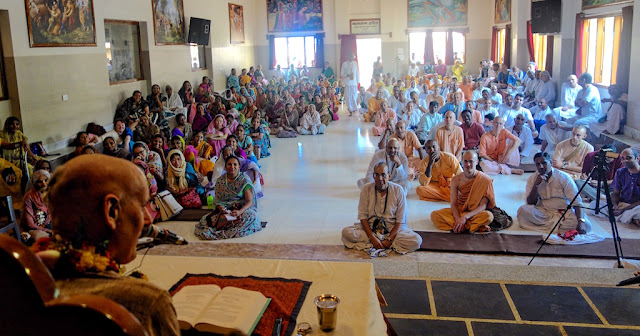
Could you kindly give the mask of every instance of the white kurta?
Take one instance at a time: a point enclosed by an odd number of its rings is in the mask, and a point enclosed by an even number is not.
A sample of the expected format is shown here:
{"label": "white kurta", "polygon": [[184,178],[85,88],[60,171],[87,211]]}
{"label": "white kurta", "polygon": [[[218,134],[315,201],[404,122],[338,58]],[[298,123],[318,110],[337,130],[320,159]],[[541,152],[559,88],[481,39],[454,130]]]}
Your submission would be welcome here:
{"label": "white kurta", "polygon": [[536,91],[536,102],[544,97],[550,107],[554,107],[555,105],[556,91],[556,87],[554,82],[550,78],[546,83],[542,82],[538,91]]}
{"label": "white kurta", "polygon": [[[575,102],[577,95],[582,88],[582,86],[578,85],[573,89],[567,82],[564,82],[562,86],[561,93],[561,100],[558,105],[559,107],[555,109],[563,118],[568,119],[574,117],[577,109],[575,106]],[[574,106],[564,111],[562,111],[562,108],[566,106]]]}
{"label": "white kurta", "polygon": [[528,126],[524,125],[520,133],[519,134],[514,130],[514,126],[508,128],[508,131],[518,137],[522,141],[519,147],[519,151],[521,156],[521,163],[533,163],[533,157],[537,151],[533,151],[534,141],[532,135],[532,130]]}
{"label": "white kurta", "polygon": [[370,99],[374,97],[374,95],[367,91],[363,92],[365,93],[358,93],[357,100],[358,111],[363,114],[367,112],[368,110],[368,103]]}
{"label": "white kurta", "polygon": [[[345,78],[345,99],[347,103],[347,108],[351,111],[356,111],[358,107],[356,102],[358,93],[357,90],[357,86],[359,82],[359,78],[358,63],[355,61],[346,61],[342,64],[341,71],[341,77]],[[350,77],[353,76],[353,79]]]}
{"label": "white kurta", "polygon": [[547,123],[541,127],[540,134],[539,138],[544,141],[547,140],[547,147],[545,148],[545,152],[552,156],[554,155],[557,144],[564,140],[568,138],[568,132],[558,127],[552,130]]}
{"label": "white kurta", "polygon": [[619,131],[621,126],[621,122],[624,117],[624,108],[620,105],[615,103],[611,103],[606,113],[606,121],[601,123],[600,124],[599,120],[589,122],[588,128],[594,135],[599,137],[605,130],[610,134],[615,134]]}
{"label": "white kurta", "polygon": [[587,85],[586,87],[579,91],[576,100],[584,100],[588,103],[584,107],[580,108],[581,114],[574,117],[566,121],[569,124],[575,126],[583,125],[586,126],[591,122],[596,121],[601,117],[602,113],[601,101],[599,92],[598,88],[593,85]]}
{"label": "white kurta", "polygon": [[[578,192],[578,187],[569,175],[557,169],[552,168],[552,174],[547,182],[542,181],[537,187],[539,197],[538,202],[534,205],[525,204],[518,209],[517,216],[519,224],[523,229],[538,231],[548,231],[555,225],[560,218],[564,210]],[[558,228],[553,232],[563,232],[576,229],[578,220],[573,210],[569,210],[561,222]],[[536,172],[529,177],[527,181],[525,197],[529,195],[539,174],[540,173]],[[582,206],[582,200],[579,195],[574,203],[575,206]],[[588,233],[592,227],[587,219],[586,228]]]}
{"label": "white kurta", "polygon": [[371,160],[365,177],[357,181],[358,188],[362,189],[364,185],[370,182],[374,182],[373,175],[375,165],[381,162],[386,162],[389,173],[389,181],[399,184],[405,189],[405,196],[411,187],[411,183],[408,179],[408,160],[406,156],[402,151],[402,148],[398,153],[399,158],[400,156],[401,165],[397,166],[387,155],[386,150],[378,150],[373,156]]}

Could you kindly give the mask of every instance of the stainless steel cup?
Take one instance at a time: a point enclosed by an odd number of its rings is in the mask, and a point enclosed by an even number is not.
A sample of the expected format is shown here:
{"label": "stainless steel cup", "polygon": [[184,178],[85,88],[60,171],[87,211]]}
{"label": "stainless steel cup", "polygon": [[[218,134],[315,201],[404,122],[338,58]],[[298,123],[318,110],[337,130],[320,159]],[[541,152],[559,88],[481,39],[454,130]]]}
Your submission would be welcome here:
{"label": "stainless steel cup", "polygon": [[337,296],[330,294],[322,294],[314,299],[314,303],[315,303],[317,307],[320,329],[325,332],[335,329],[337,321],[337,307],[341,300]]}

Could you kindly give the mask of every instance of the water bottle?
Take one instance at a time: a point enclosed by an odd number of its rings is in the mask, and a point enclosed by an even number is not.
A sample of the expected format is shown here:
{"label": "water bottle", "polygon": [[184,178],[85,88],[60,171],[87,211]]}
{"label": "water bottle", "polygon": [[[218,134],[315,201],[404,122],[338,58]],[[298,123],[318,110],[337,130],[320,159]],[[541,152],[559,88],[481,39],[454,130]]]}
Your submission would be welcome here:
{"label": "water bottle", "polygon": [[207,197],[207,203],[208,209],[213,209],[214,205],[214,199],[213,195],[209,194]]}

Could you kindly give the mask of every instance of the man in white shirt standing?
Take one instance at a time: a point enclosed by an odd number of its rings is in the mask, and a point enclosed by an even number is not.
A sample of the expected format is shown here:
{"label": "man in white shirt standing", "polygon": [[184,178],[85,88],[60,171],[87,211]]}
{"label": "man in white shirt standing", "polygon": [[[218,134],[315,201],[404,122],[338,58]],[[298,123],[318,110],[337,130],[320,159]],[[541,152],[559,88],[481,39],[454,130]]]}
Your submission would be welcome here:
{"label": "man in white shirt standing", "polygon": [[341,77],[343,78],[345,86],[345,100],[347,103],[347,107],[349,111],[349,115],[352,116],[353,112],[357,111],[358,106],[357,103],[357,86],[359,81],[359,77],[358,64],[355,60],[355,54],[350,52],[349,60],[344,62],[341,68]]}

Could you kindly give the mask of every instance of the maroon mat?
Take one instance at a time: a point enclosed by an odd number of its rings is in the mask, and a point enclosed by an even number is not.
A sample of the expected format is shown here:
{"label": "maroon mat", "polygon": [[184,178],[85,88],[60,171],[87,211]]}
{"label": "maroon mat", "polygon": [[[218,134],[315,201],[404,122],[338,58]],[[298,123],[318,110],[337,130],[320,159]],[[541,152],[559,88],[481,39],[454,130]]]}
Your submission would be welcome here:
{"label": "maroon mat", "polygon": [[[267,336],[271,335],[274,324],[277,317],[283,317],[283,325],[284,335],[292,335],[295,330],[297,317],[308,292],[311,282],[297,279],[271,278],[266,278],[251,276],[244,277],[224,276],[208,273],[210,274],[187,274],[173,286],[169,291],[172,296],[183,287],[191,285],[214,284],[222,288],[229,286],[261,292],[266,297],[272,299],[252,335],[259,336]],[[204,334],[191,329],[187,334],[194,335]]]}
{"label": "maroon mat", "polygon": [[[486,253],[491,254],[524,255],[534,255],[542,241],[541,235],[524,235],[493,233],[487,234],[455,234],[443,232],[434,232],[416,231],[423,239],[420,249],[425,251]],[[601,242],[581,245],[555,245],[545,244],[538,255],[547,256],[578,257],[615,259],[616,255],[612,238]],[[640,258],[640,239],[622,239],[621,246],[625,258]]]}

